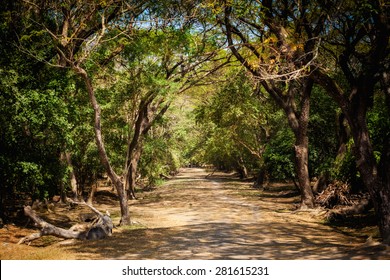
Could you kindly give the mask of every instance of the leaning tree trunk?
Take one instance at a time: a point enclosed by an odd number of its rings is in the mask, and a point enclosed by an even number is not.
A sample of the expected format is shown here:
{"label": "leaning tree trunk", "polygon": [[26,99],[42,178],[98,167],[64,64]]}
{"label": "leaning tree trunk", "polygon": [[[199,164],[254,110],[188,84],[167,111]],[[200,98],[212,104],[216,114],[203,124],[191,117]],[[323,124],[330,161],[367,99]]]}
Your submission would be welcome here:
{"label": "leaning tree trunk", "polygon": [[101,126],[100,115],[101,112],[100,107],[95,96],[94,89],[90,78],[85,70],[79,66],[75,66],[74,71],[80,75],[85,83],[94,112],[94,126],[96,142],[99,154],[100,160],[108,176],[111,180],[116,189],[119,198],[121,213],[121,218],[120,225],[126,225],[131,223],[130,218],[128,206],[128,199],[127,194],[125,190],[124,185],[120,178],[115,172],[112,167],[109,161],[108,156],[106,152],[101,130]]}

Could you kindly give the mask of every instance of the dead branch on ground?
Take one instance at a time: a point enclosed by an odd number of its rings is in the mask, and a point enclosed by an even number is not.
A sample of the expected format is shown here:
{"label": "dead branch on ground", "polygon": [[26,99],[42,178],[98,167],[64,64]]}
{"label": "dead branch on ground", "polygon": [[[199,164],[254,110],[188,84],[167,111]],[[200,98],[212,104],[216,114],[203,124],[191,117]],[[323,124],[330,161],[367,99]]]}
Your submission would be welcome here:
{"label": "dead branch on ground", "polygon": [[98,210],[92,206],[87,204],[84,202],[76,202],[72,200],[68,200],[72,203],[89,207],[89,208],[98,216],[89,223],[85,224],[77,224],[68,229],[61,228],[47,222],[38,216],[34,210],[29,206],[24,206],[24,211],[25,215],[29,217],[41,231],[32,234],[21,239],[18,244],[28,243],[41,237],[46,235],[50,235],[66,239],[92,240],[96,240],[105,238],[112,235],[113,224],[108,212],[105,214],[103,214]]}

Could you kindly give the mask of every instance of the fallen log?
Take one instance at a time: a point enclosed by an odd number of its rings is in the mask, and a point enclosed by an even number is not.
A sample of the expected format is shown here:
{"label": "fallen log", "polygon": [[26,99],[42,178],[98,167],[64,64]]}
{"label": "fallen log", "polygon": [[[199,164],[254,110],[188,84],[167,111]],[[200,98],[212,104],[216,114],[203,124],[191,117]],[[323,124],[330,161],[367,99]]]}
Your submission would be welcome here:
{"label": "fallen log", "polygon": [[25,206],[24,211],[25,215],[32,219],[36,225],[36,226],[40,228],[40,232],[32,234],[21,239],[18,243],[19,244],[30,242],[41,237],[45,235],[51,235],[67,239],[86,239],[87,232],[82,232],[64,229],[53,225],[45,221],[39,217],[36,213],[30,206]]}
{"label": "fallen log", "polygon": [[96,240],[105,238],[112,235],[113,224],[111,219],[109,213],[103,214],[95,208],[91,206],[84,203],[77,202],[76,204],[80,204],[88,206],[90,208],[97,214],[97,218],[90,223],[86,225],[75,225],[68,229],[61,228],[49,223],[45,221],[37,215],[35,211],[29,206],[24,206],[24,211],[25,215],[29,217],[36,225],[41,231],[32,234],[21,239],[18,243],[19,244],[27,243],[46,235],[51,235],[62,238],[67,239],[92,240]]}

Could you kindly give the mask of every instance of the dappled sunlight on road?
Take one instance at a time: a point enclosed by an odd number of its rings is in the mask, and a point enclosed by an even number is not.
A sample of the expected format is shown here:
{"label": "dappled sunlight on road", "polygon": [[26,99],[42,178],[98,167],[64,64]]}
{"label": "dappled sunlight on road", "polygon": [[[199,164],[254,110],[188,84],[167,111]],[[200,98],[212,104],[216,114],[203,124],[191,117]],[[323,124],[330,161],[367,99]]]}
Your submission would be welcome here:
{"label": "dappled sunlight on road", "polygon": [[[154,191],[153,198],[157,195],[158,199],[145,198],[131,203],[131,209],[135,216],[137,223],[145,228],[133,229],[121,229],[114,232],[113,236],[103,241],[78,242],[65,246],[78,252],[79,258],[118,259],[374,259],[379,258],[390,259],[388,250],[362,247],[365,240],[342,234],[319,222],[318,216],[310,212],[302,213],[292,211],[294,206],[285,201],[273,202],[269,199],[265,200],[255,194],[260,191],[252,189],[246,184],[220,174],[209,177],[202,169],[186,169],[177,177]],[[294,201],[294,197],[287,196],[287,200]]]}

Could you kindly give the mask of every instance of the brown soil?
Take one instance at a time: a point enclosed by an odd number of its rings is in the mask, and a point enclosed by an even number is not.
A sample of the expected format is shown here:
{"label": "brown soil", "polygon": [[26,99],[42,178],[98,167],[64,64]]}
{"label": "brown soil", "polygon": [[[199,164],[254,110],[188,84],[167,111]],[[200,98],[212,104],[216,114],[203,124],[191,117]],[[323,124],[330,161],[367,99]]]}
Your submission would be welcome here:
{"label": "brown soil", "polygon": [[[323,222],[323,214],[320,210],[304,211],[293,211],[299,201],[293,187],[276,183],[267,191],[254,190],[249,183],[236,180],[232,175],[216,173],[206,179],[207,172],[202,169],[183,169],[179,175],[154,191],[141,194],[138,200],[129,202],[134,225],[115,229],[112,237],[99,241],[60,240],[52,237],[44,237],[29,245],[15,245],[20,238],[36,230],[12,226],[0,230],[0,259],[7,259],[279,259],[390,259],[390,249],[371,238],[367,239],[368,235],[372,234],[373,227],[347,230],[339,227],[331,227]],[[114,223],[119,221],[118,202],[109,190],[100,190],[96,197],[95,207],[103,211],[110,210],[113,215]],[[65,207],[58,207],[55,212],[44,216],[57,225],[70,226],[82,209],[80,208],[70,210]]]}

